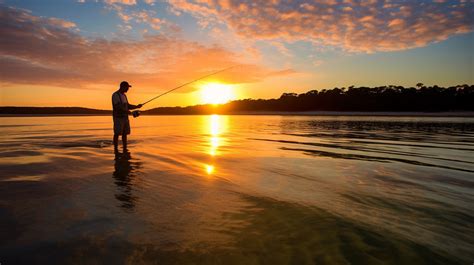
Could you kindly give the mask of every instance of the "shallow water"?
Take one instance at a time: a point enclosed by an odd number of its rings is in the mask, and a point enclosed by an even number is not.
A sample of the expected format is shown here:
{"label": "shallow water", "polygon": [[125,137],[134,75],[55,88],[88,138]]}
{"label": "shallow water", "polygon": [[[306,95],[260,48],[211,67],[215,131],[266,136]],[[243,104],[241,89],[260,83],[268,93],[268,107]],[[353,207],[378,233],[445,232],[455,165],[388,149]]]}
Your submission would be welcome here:
{"label": "shallow water", "polygon": [[0,264],[268,264],[471,264],[474,260],[474,130],[474,118],[255,116],[214,116],[145,116],[132,120],[132,134],[129,139],[129,153],[114,154],[111,144],[111,117],[42,117],[0,118],[2,133],[0,144]]}

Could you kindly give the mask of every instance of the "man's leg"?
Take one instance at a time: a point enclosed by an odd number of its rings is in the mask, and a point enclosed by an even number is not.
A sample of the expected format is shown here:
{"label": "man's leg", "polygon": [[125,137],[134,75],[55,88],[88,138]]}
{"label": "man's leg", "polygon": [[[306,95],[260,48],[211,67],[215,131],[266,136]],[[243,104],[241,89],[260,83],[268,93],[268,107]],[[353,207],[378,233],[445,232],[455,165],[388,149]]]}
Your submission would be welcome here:
{"label": "man's leg", "polygon": [[123,134],[122,137],[123,146],[123,150],[126,151],[127,149],[127,134]]}
{"label": "man's leg", "polygon": [[128,151],[127,148],[127,136],[130,132],[130,126],[129,122],[128,117],[124,120],[122,131],[122,136],[123,148],[124,152]]}
{"label": "man's leg", "polygon": [[126,151],[127,149],[127,132],[125,126],[124,127],[124,128],[122,132],[122,136],[123,150]]}
{"label": "man's leg", "polygon": [[113,138],[114,150],[117,151],[118,149],[118,139],[119,135],[118,134],[114,134]]}

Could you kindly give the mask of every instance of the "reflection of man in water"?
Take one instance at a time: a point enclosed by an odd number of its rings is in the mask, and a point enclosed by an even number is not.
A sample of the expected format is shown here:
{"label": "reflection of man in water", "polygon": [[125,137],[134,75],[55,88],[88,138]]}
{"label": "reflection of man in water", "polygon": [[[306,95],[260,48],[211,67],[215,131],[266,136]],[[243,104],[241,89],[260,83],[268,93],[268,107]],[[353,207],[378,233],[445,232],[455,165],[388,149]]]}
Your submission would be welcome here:
{"label": "reflection of man in water", "polygon": [[122,153],[116,152],[114,165],[114,169],[113,176],[115,180],[114,182],[117,186],[117,191],[115,196],[117,200],[121,201],[121,207],[127,209],[133,209],[135,205],[136,197],[132,194],[133,188],[133,180],[137,175],[137,171],[140,167],[140,162],[132,162],[131,154],[128,152]]}
{"label": "reflection of man in water", "polygon": [[114,146],[114,150],[117,151],[118,145],[118,139],[119,135],[122,135],[123,149],[126,150],[127,148],[127,135],[130,134],[130,125],[128,116],[131,112],[128,110],[134,109],[141,108],[143,104],[135,105],[129,104],[126,95],[125,95],[131,86],[128,82],[124,81],[120,83],[120,87],[118,91],[114,92],[112,96],[113,113],[114,129],[114,135],[113,140]]}

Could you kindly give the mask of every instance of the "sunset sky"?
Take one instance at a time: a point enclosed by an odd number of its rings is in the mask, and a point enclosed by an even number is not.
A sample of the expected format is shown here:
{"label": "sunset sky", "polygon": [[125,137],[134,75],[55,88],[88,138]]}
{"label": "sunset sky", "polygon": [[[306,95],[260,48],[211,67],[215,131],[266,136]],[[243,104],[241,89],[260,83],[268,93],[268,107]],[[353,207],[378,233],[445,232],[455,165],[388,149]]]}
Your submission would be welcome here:
{"label": "sunset sky", "polygon": [[111,109],[111,96],[123,79],[133,85],[128,95],[130,102],[137,104],[169,89],[214,71],[234,65],[239,65],[229,71],[197,83],[152,102],[145,109],[162,106],[183,106],[205,103],[216,90],[225,91],[224,99],[255,98],[277,98],[284,92],[302,93],[314,89],[329,89],[334,87],[393,85],[413,86],[419,82],[444,86],[474,83],[474,0],[395,1],[353,0],[289,1],[268,0],[258,1],[176,0],[163,1],[155,0],[9,1],[0,1],[0,86],[0,106],[77,106],[106,109]]}

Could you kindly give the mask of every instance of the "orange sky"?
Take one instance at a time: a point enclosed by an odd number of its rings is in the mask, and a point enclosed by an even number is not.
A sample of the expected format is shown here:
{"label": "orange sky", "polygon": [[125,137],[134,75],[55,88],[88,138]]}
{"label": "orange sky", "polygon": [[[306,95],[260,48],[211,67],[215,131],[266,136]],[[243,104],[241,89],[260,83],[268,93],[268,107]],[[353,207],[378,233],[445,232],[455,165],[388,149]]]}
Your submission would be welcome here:
{"label": "orange sky", "polygon": [[[397,3],[386,1],[308,1],[298,5],[285,1],[267,1],[257,4],[235,1],[136,1],[130,0],[80,1],[58,5],[29,0],[19,2],[6,0],[1,4],[0,83],[0,106],[78,106],[105,109],[111,109],[110,97],[122,80],[129,81],[133,86],[128,95],[130,102],[137,104],[165,91],[209,73],[234,65],[238,67],[181,89],[149,104],[146,108],[162,106],[182,106],[206,103],[210,96],[201,95],[207,83],[231,84],[232,95],[229,99],[252,98],[275,98],[286,92],[302,93],[312,89],[329,89],[334,87],[393,85],[413,86],[419,82],[429,85],[448,86],[474,82],[472,45],[474,36],[470,15],[474,9],[474,3],[467,1],[432,1]],[[214,91],[207,94],[225,94]]]}

